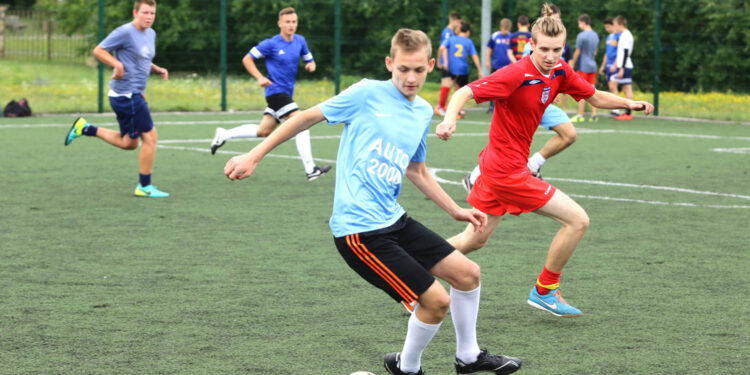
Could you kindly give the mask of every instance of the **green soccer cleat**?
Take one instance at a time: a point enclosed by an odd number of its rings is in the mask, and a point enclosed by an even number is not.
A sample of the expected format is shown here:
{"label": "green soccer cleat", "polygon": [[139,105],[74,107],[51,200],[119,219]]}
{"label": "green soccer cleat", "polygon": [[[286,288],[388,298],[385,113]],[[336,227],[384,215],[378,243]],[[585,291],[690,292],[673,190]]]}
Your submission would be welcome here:
{"label": "green soccer cleat", "polygon": [[159,190],[153,185],[141,186],[139,183],[138,186],[135,188],[134,195],[139,197],[156,198],[162,198],[169,197],[170,194]]}
{"label": "green soccer cleat", "polygon": [[84,118],[78,117],[74,122],[67,135],[65,141],[65,146],[69,145],[71,142],[82,135],[83,129],[89,125]]}
{"label": "green soccer cleat", "polygon": [[584,116],[576,115],[570,118],[571,122],[575,123],[578,122],[585,122],[586,120]]}

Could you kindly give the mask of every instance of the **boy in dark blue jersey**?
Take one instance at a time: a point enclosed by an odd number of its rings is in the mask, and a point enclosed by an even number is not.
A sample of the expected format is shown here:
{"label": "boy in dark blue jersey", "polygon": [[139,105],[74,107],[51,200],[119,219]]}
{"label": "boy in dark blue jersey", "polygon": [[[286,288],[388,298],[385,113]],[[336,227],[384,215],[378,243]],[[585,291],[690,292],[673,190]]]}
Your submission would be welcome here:
{"label": "boy in dark blue jersey", "polygon": [[[492,34],[487,44],[486,66],[492,72],[517,61],[511,48],[510,32],[512,25],[512,21],[507,18],[503,18],[500,23],[499,30]],[[494,102],[491,101],[487,113],[491,113],[494,109]]]}
{"label": "boy in dark blue jersey", "polygon": [[[600,74],[605,76],[609,91],[616,95],[619,95],[616,74],[610,71],[611,67],[616,61],[618,45],[620,34],[615,31],[613,19],[611,16],[604,19],[604,26],[607,33],[608,33],[605,44],[605,53],[600,66],[599,71]],[[612,114],[616,116],[620,115],[619,110],[612,110]]]}
{"label": "boy in dark blue jersey", "polygon": [[[249,51],[242,61],[248,72],[257,80],[259,85],[265,88],[265,94],[268,107],[264,110],[264,115],[259,125],[253,124],[248,124],[229,129],[217,128],[211,144],[211,150],[212,154],[228,140],[235,138],[247,138],[266,137],[275,129],[282,120],[295,116],[299,111],[299,106],[292,100],[300,56],[305,63],[305,70],[313,73],[316,69],[316,64],[303,36],[296,34],[298,19],[294,8],[289,7],[280,10],[278,25],[281,31],[278,35],[263,41]],[[309,131],[299,133],[295,138],[296,145],[309,181],[313,181],[330,170],[330,166],[316,167],[312,156]],[[266,59],[266,66],[270,79],[262,74],[255,65],[255,59]]]}

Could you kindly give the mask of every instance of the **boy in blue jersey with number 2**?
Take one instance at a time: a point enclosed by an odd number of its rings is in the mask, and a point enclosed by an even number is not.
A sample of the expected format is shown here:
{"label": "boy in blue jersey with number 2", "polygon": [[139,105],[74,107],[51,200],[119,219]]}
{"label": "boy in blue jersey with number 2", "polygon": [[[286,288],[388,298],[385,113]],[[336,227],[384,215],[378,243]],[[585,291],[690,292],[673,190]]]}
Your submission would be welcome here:
{"label": "boy in blue jersey with number 2", "polygon": [[[400,29],[392,39],[390,56],[385,58],[386,67],[393,75],[388,81],[363,80],[336,96],[286,122],[266,139],[246,154],[234,157],[227,162],[223,172],[231,180],[243,179],[251,175],[263,157],[285,140],[321,121],[344,124],[338,155],[333,213],[329,223],[337,249],[350,267],[369,283],[381,289],[396,301],[416,306],[409,320],[403,350],[385,355],[384,365],[389,374],[423,374],[420,356],[439,328],[444,317],[450,309],[457,340],[455,367],[458,374],[469,374],[484,371],[508,375],[521,367],[521,360],[478,349],[476,330],[480,293],[480,267],[457,251],[441,237],[407,215],[397,201],[404,177],[408,177],[422,192],[456,220],[470,222],[477,231],[483,231],[487,216],[477,211],[459,207],[432,177],[425,164],[427,135],[432,117],[432,107],[417,94],[434,66],[429,38],[420,30]],[[450,295],[434,276],[447,281],[451,286]]]}
{"label": "boy in blue jersey with number 2", "polygon": [[[65,139],[66,146],[81,136],[97,137],[114,146],[128,150],[134,150],[141,144],[139,155],[139,182],[134,192],[134,196],[153,198],[169,197],[168,193],[161,191],[151,184],[151,173],[155,158],[157,143],[157,135],[144,94],[150,73],[156,73],[166,81],[168,77],[168,70],[152,63],[155,53],[155,32],[151,27],[155,19],[156,5],[155,0],[135,0],[133,14],[134,20],[120,26],[111,32],[93,51],[95,57],[114,69],[109,85],[110,89],[108,95],[111,108],[116,114],[120,129],[119,131],[94,126],[81,117],[75,120]],[[116,57],[110,53],[115,51]]]}

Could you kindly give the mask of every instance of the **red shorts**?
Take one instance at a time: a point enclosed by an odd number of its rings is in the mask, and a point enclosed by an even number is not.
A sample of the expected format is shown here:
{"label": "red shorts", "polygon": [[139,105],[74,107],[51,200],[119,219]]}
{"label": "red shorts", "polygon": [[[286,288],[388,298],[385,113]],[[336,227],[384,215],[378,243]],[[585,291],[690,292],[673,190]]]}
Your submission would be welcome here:
{"label": "red shorts", "polygon": [[507,212],[513,215],[518,215],[522,213],[535,211],[545,205],[554,195],[556,188],[545,181],[535,177],[528,171],[521,173],[509,175],[503,178],[488,177],[483,174],[477,179],[467,199],[473,207],[487,214],[502,216]]}
{"label": "red shorts", "polygon": [[594,85],[596,84],[596,72],[586,73],[579,71],[575,72],[586,81],[591,84]]}

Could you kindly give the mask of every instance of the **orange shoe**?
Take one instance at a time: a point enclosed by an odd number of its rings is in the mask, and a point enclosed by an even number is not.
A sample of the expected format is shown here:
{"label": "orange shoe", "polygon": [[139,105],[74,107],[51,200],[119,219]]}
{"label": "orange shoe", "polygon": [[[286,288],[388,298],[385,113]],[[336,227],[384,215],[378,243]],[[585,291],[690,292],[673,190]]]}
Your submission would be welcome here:
{"label": "orange shoe", "polygon": [[466,111],[462,110],[458,113],[457,118],[459,119],[463,119],[465,117],[466,113]]}
{"label": "orange shoe", "polygon": [[630,114],[624,113],[620,115],[615,117],[616,120],[623,121],[631,121],[633,118],[634,117]]}
{"label": "orange shoe", "polygon": [[445,116],[445,108],[438,106],[436,106],[434,110],[434,114],[441,116]]}

